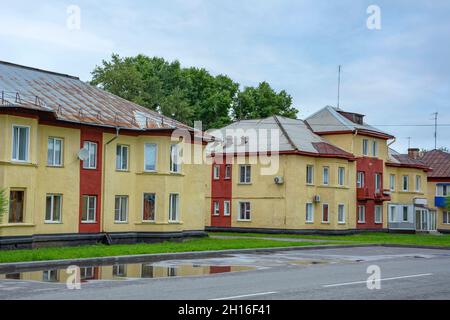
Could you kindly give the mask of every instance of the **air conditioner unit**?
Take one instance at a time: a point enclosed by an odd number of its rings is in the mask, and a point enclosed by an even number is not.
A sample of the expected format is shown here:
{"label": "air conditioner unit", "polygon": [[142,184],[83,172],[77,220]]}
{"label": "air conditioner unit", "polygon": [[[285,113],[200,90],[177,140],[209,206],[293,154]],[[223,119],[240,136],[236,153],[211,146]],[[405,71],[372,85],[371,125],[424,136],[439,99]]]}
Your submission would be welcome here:
{"label": "air conditioner unit", "polygon": [[320,203],[321,201],[321,196],[320,195],[316,195],[315,197],[314,195],[313,201],[316,203]]}
{"label": "air conditioner unit", "polygon": [[278,176],[274,178],[274,180],[275,184],[280,185],[284,184],[284,178],[280,176]]}

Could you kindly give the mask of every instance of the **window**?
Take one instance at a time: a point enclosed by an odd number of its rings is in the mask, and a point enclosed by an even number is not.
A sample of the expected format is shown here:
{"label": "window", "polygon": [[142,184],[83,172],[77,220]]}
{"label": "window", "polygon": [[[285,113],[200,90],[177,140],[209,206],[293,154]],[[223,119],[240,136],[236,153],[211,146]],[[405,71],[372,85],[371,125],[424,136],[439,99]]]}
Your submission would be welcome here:
{"label": "window", "polygon": [[341,224],[345,224],[346,218],[345,209],[345,205],[341,204],[339,204],[338,207],[338,223]]}
{"label": "window", "polygon": [[325,185],[329,185],[329,167],[323,167],[323,184]]}
{"label": "window", "polygon": [[129,156],[129,147],[125,145],[117,145],[116,150],[116,170],[123,171],[127,171],[129,167],[128,168]]}
{"label": "window", "polygon": [[54,269],[52,270],[47,270],[43,271],[43,278],[42,276],[43,282],[48,282],[52,283],[57,282],[59,281],[58,276],[58,270]]}
{"label": "window", "polygon": [[360,188],[364,188],[365,184],[365,173],[363,172],[358,172],[357,175],[357,187]]}
{"label": "window", "polygon": [[306,178],[306,182],[309,186],[310,185],[314,184],[314,166],[312,165],[307,165]]}
{"label": "window", "polygon": [[118,223],[124,223],[128,221],[128,201],[129,197],[127,196],[116,196],[115,199],[115,222]]}
{"label": "window", "polygon": [[62,195],[58,195],[50,194],[46,196],[46,209],[45,222],[48,223],[60,223],[61,221],[62,205]]}
{"label": "window", "polygon": [[375,207],[375,217],[374,222],[377,224],[381,224],[383,220],[382,218],[383,214],[383,207],[378,205],[376,206]]}
{"label": "window", "polygon": [[170,148],[170,171],[173,173],[180,173],[181,171],[181,150],[182,150],[179,144],[172,144]]}
{"label": "window", "polygon": [[117,264],[113,266],[113,276],[118,277],[126,277],[127,272],[126,268],[127,269],[125,264]]}
{"label": "window", "polygon": [[95,223],[96,221],[96,215],[97,197],[95,196],[89,196],[85,195],[87,196],[83,196],[82,218],[82,223]]}
{"label": "window", "polygon": [[365,223],[365,206],[363,205],[359,205],[358,208],[358,223]]}
{"label": "window", "polygon": [[373,141],[372,147],[372,151],[373,157],[377,157],[378,155],[378,143],[377,141]]}
{"label": "window", "polygon": [[214,180],[219,180],[220,178],[220,167],[219,165],[215,165],[213,168],[213,176]]}
{"label": "window", "polygon": [[243,184],[250,184],[251,182],[251,166],[249,165],[241,165],[240,168],[240,183]]}
{"label": "window", "polygon": [[157,145],[148,143],[149,144],[145,144],[145,155],[144,153],[145,161],[145,165],[144,170],[149,172],[156,171],[157,150]]}
{"label": "window", "polygon": [[450,191],[450,189],[448,185],[438,185],[437,188],[436,195],[439,197],[446,197],[450,195],[449,189]]}
{"label": "window", "polygon": [[396,175],[392,174],[390,176],[390,191],[393,191],[391,192],[395,191],[396,179]]}
{"label": "window", "polygon": [[390,209],[389,218],[390,222],[396,222],[396,208],[397,210],[396,206],[391,206]]}
{"label": "window", "polygon": [[225,168],[225,179],[231,179],[231,169],[232,169],[231,165],[226,165]]}
{"label": "window", "polygon": [[403,222],[407,222],[409,221],[408,216],[409,209],[408,206],[403,206]]}
{"label": "window", "polygon": [[95,277],[95,271],[94,267],[84,267],[80,268],[80,279],[83,280],[93,280]]}
{"label": "window", "polygon": [[83,161],[83,168],[86,169],[96,169],[97,165],[97,143],[86,141],[84,143],[84,149],[88,150],[88,159],[85,161]]}
{"label": "window", "polygon": [[231,214],[231,202],[229,201],[224,201],[224,216],[230,216]]}
{"label": "window", "polygon": [[49,138],[48,139],[48,148],[47,161],[47,165],[50,166],[59,167],[63,165],[63,140],[59,138],[55,138],[51,137]]}
{"label": "window", "polygon": [[375,191],[377,194],[381,193],[382,177],[383,176],[379,173],[376,173],[375,176]]}
{"label": "window", "polygon": [[25,192],[23,191],[19,191],[15,190],[10,192],[9,211],[9,223],[23,223],[24,219],[24,212]]}
{"label": "window", "polygon": [[239,205],[239,220],[244,221],[250,221],[251,219],[251,206],[250,202],[240,202]]}
{"label": "window", "polygon": [[420,192],[421,190],[421,176],[417,175],[416,177],[416,181],[414,182],[416,182],[415,186],[416,188],[416,192]]}
{"label": "window", "polygon": [[338,170],[338,182],[339,186],[344,186],[345,184],[345,168],[343,167],[339,167]]}
{"label": "window", "polygon": [[363,139],[363,154],[364,156],[368,156],[369,154],[369,141],[367,139]]}
{"label": "window", "polygon": [[306,206],[306,222],[309,223],[313,223],[314,221],[314,208],[312,203],[307,203]]}
{"label": "window", "polygon": [[213,215],[215,216],[219,216],[220,214],[220,205],[218,201],[214,201],[213,210]]}
{"label": "window", "polygon": [[322,207],[322,223],[329,223],[329,205],[327,204],[323,204]]}
{"label": "window", "polygon": [[403,191],[408,191],[409,189],[409,176],[403,176]]}
{"label": "window", "polygon": [[25,162],[29,162],[29,134],[30,128],[22,126],[13,126],[12,149],[12,160],[16,161]]}
{"label": "window", "polygon": [[143,221],[152,222],[156,221],[155,220],[156,206],[156,194],[154,193],[144,193],[143,202]]}
{"label": "window", "polygon": [[179,194],[170,194],[169,199],[169,221],[172,222],[178,222],[179,220]]}
{"label": "window", "polygon": [[443,212],[443,224],[450,224],[450,212]]}

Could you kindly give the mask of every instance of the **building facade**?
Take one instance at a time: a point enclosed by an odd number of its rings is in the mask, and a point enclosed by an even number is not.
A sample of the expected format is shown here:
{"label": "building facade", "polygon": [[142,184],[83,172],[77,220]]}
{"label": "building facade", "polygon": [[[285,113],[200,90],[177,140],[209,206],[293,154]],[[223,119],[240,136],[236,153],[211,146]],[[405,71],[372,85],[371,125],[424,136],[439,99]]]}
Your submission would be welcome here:
{"label": "building facade", "polygon": [[203,149],[203,141],[193,139],[193,129],[159,114],[84,83],[74,77],[12,64],[0,62],[0,90],[2,97],[0,108],[0,189],[4,189],[9,198],[9,210],[0,223],[0,248],[43,246],[57,243],[70,244],[93,243],[104,241],[111,243],[130,243],[204,234],[204,182],[206,171],[204,165],[184,164],[181,160],[183,152]]}

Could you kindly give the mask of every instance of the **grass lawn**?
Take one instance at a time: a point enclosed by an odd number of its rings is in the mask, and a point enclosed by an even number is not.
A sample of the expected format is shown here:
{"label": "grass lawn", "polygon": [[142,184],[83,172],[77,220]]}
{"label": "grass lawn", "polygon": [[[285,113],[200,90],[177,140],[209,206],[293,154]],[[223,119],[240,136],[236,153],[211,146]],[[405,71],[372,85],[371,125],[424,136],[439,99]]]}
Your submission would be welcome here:
{"label": "grass lawn", "polygon": [[440,235],[418,234],[400,234],[378,233],[364,233],[352,235],[334,236],[306,235],[269,234],[236,233],[230,233],[223,232],[219,233],[210,233],[210,236],[245,236],[257,238],[284,238],[303,239],[337,241],[347,241],[354,244],[397,244],[410,245],[427,246],[450,247],[450,235]]}
{"label": "grass lawn", "polygon": [[317,245],[317,243],[309,242],[295,242],[255,239],[220,239],[202,238],[200,239],[189,239],[182,242],[173,242],[169,241],[161,243],[149,244],[121,245],[115,245],[111,246],[101,245],[74,247],[60,247],[42,248],[30,250],[22,250],[0,251],[0,263],[38,261],[68,259],[118,256],[184,252],[235,249],[258,248],[267,248],[297,246],[304,246]]}

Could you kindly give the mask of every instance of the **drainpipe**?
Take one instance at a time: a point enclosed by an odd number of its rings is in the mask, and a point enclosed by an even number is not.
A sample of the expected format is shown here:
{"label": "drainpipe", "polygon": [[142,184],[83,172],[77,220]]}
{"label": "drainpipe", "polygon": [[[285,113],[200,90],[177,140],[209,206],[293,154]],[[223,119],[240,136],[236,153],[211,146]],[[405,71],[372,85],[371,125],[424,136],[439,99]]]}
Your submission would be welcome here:
{"label": "drainpipe", "polygon": [[392,142],[389,143],[388,146],[389,147],[396,142],[396,138],[394,137]]}
{"label": "drainpipe", "polygon": [[103,158],[102,187],[102,208],[101,212],[102,230],[100,231],[104,232],[105,230],[105,189],[106,169],[106,162],[107,164],[106,158],[106,154],[107,146],[117,139],[118,139],[119,135],[120,129],[119,127],[116,127],[116,135],[104,145],[103,152]]}

